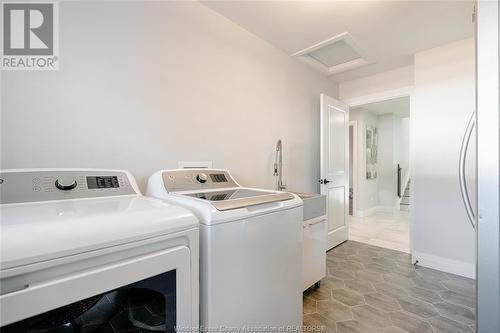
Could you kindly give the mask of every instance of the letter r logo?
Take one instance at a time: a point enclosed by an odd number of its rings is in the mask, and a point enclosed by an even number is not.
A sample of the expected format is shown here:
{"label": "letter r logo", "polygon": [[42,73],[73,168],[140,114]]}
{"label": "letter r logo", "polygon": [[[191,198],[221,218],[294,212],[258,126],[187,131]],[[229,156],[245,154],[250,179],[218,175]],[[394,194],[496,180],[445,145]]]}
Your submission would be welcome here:
{"label": "letter r logo", "polygon": [[54,31],[54,24],[53,19],[54,17],[53,4],[49,3],[3,3],[3,51],[4,55],[53,55]]}

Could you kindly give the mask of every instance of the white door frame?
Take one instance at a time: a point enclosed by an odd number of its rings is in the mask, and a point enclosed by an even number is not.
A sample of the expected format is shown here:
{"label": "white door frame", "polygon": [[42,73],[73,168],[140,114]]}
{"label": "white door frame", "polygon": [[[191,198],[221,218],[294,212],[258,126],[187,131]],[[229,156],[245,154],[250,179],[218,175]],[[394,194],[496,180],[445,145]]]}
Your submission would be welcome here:
{"label": "white door frame", "polygon": [[351,216],[357,216],[357,208],[358,174],[358,123],[355,119],[354,121],[349,121],[349,128],[353,127],[352,151],[352,155],[349,155],[349,158],[352,159],[352,179],[353,185],[352,183],[353,193],[353,205],[352,209],[353,215]]}
{"label": "white door frame", "polygon": [[413,93],[413,86],[407,86],[396,89],[387,90],[376,93],[365,95],[347,99],[340,99],[345,103],[351,108],[375,102],[378,102],[401,97],[405,97],[409,96],[410,98]]}

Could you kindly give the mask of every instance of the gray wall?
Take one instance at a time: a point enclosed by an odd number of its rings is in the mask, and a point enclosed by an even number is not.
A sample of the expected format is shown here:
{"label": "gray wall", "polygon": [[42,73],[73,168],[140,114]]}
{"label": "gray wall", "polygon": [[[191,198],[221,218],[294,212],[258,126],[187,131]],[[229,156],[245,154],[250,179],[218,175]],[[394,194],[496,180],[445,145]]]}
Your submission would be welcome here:
{"label": "gray wall", "polygon": [[379,205],[383,207],[387,210],[393,208],[398,209],[397,205],[399,202],[397,195],[397,163],[402,169],[402,186],[405,186],[409,175],[409,153],[410,149],[409,136],[409,117],[402,117],[396,114],[384,114],[378,116],[379,142],[379,170],[378,193]]}
{"label": "gray wall", "polygon": [[409,128],[410,126],[410,117],[402,117],[394,116],[394,159],[396,164],[400,163],[399,164],[402,169],[402,181],[404,186],[409,177],[409,166],[410,138]]}
{"label": "gray wall", "polygon": [[118,168],[130,170],[138,179],[143,190],[148,175],[161,168],[176,168],[178,161],[213,161],[214,167],[229,168],[243,184],[264,187],[273,187],[272,167],[275,141],[283,138],[285,171],[290,189],[316,192],[319,175],[319,93],[325,93],[335,97],[338,89],[333,82],[293,60],[287,55],[197,2],[87,2],[61,2],[60,7],[60,70],[51,72],[2,72],[2,101],[1,120],[2,168],[61,167]]}
{"label": "gray wall", "polygon": [[357,210],[356,214],[361,215],[366,215],[371,213],[370,210],[374,209],[378,204],[378,185],[379,177],[372,179],[366,179],[366,130],[367,126],[377,127],[377,116],[361,109],[354,109],[350,111],[350,120],[357,121],[357,134],[358,138],[357,143],[358,148],[357,151],[358,156],[357,163],[357,186],[358,188],[356,197],[357,203]]}
{"label": "gray wall", "polygon": [[397,194],[396,187],[396,171],[394,141],[395,143],[394,130],[395,120],[394,114],[385,114],[377,116],[378,138],[378,204],[386,208],[390,209],[394,206]]}

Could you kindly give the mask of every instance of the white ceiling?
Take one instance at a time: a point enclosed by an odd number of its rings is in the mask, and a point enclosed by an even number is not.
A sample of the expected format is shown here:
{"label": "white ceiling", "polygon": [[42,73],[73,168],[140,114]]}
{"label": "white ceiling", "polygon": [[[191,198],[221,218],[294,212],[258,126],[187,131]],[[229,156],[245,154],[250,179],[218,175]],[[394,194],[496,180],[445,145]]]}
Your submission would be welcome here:
{"label": "white ceiling", "polygon": [[353,109],[353,111],[360,110],[370,112],[376,115],[388,114],[392,113],[398,116],[403,117],[408,117],[410,114],[410,97],[402,97],[383,101],[366,104],[357,107]]}
{"label": "white ceiling", "polygon": [[226,17],[242,27],[286,52],[292,54],[347,31],[352,35],[361,48],[374,63],[332,75],[333,80],[340,82],[357,78],[412,64],[414,53],[454,41],[473,36],[473,26],[471,19],[473,5],[472,1],[352,1],[202,1],[205,5]]}

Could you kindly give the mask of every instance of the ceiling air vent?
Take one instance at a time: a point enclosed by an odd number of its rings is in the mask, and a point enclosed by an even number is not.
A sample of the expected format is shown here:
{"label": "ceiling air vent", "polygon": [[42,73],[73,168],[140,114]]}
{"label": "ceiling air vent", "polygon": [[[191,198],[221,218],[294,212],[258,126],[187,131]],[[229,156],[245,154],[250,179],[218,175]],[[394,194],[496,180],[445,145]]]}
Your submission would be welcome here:
{"label": "ceiling air vent", "polygon": [[341,34],[324,41],[300,51],[293,54],[290,56],[295,57],[325,74],[330,75],[362,66],[370,63],[349,33],[345,32]]}

